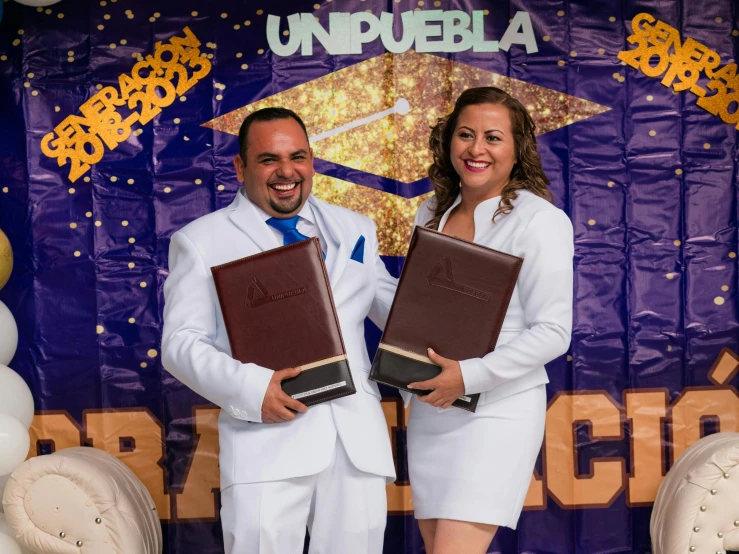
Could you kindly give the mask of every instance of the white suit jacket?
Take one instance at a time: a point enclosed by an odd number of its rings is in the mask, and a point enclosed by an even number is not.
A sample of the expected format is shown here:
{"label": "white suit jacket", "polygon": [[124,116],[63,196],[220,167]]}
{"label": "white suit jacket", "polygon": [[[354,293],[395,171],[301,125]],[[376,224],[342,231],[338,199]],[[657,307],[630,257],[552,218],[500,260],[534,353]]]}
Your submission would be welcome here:
{"label": "white suit jacket", "polygon": [[[228,262],[280,246],[274,233],[258,215],[254,206],[240,191],[231,205],[194,221],[173,235],[170,246],[169,263],[170,274],[164,285],[165,306],[162,351],[164,367],[192,390],[222,408],[219,421],[221,488],[234,484],[262,482],[317,474],[329,465],[337,434],[354,466],[365,472],[386,477],[390,483],[395,479],[395,469],[378,387],[367,379],[371,365],[364,340],[364,320],[368,315],[379,328],[384,328],[397,284],[379,257],[375,225],[369,218],[309,196],[318,227],[327,244],[326,265],[350,366],[357,390],[356,394],[311,407],[290,422],[275,424],[260,423],[263,397],[274,370],[231,358],[229,344],[210,268]],[[363,264],[349,257],[360,236],[365,236]],[[280,328],[273,331],[279,338]]]}
{"label": "white suit jacket", "polygon": [[[547,201],[523,189],[512,203],[514,207],[510,214],[499,214],[493,223],[492,218],[499,205],[500,196],[479,203],[474,212],[474,242],[524,259],[494,351],[483,357],[459,361],[467,394],[482,393],[479,404],[481,406],[549,382],[544,365],[567,352],[571,337],[573,310],[573,267],[574,245],[572,224],[565,213]],[[434,196],[422,203],[414,223],[423,226],[433,217]],[[461,193],[440,220],[439,231],[443,229],[452,211],[461,201]]]}

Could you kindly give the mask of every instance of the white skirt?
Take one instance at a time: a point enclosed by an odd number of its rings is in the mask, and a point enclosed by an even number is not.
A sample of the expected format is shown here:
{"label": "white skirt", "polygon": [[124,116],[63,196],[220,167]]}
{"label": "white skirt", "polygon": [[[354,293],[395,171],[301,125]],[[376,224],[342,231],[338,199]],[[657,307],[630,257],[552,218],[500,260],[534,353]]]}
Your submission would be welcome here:
{"label": "white skirt", "polygon": [[450,519],[516,528],[528,489],[537,457],[543,441],[547,405],[545,384],[488,404],[479,406],[475,414],[453,407],[441,410],[420,402],[415,394],[412,400],[407,430],[409,474],[416,519]]}

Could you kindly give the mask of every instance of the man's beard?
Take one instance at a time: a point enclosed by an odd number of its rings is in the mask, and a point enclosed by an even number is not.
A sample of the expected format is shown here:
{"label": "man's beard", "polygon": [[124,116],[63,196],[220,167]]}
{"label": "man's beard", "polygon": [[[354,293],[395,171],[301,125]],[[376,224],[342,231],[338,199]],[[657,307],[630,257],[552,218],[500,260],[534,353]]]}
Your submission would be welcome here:
{"label": "man's beard", "polygon": [[277,213],[286,214],[291,213],[295,211],[300,207],[303,202],[302,191],[302,183],[298,184],[300,190],[299,194],[295,200],[290,199],[286,199],[281,202],[277,201],[270,197],[270,205]]}

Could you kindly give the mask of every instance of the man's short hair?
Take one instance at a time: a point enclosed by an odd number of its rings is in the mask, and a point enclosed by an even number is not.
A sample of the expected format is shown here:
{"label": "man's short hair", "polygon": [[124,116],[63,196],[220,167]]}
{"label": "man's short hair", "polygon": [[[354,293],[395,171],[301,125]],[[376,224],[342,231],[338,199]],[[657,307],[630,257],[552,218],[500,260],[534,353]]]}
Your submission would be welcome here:
{"label": "man's short hair", "polygon": [[303,121],[296,113],[289,109],[280,107],[268,107],[253,112],[246,117],[240,126],[239,135],[239,151],[243,162],[246,163],[246,153],[248,132],[251,125],[256,122],[260,122],[291,118],[295,120],[301,127],[305,133],[307,139],[308,137],[307,129]]}

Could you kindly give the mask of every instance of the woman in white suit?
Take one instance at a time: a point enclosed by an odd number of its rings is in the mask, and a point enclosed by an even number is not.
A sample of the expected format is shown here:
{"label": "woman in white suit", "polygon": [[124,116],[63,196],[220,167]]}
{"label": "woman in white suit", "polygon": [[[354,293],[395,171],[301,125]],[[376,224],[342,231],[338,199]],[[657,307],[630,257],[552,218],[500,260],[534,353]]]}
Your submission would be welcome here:
{"label": "woman in white suit", "polygon": [[[442,368],[442,373],[432,380],[409,384],[413,388],[433,391],[425,397],[413,396],[408,427],[409,466],[415,511],[428,554],[485,554],[499,526],[516,527],[543,438],[547,403],[545,385],[548,381],[544,365],[568,351],[572,326],[573,238],[572,224],[564,212],[554,206],[537,151],[534,122],[521,103],[496,87],[468,89],[459,96],[452,113],[441,119],[431,132],[430,143],[434,161],[428,172],[436,190],[420,208],[415,223],[524,259],[495,350],[478,359],[448,360],[429,350],[429,357]],[[482,392],[476,414],[449,406],[457,397]]]}

